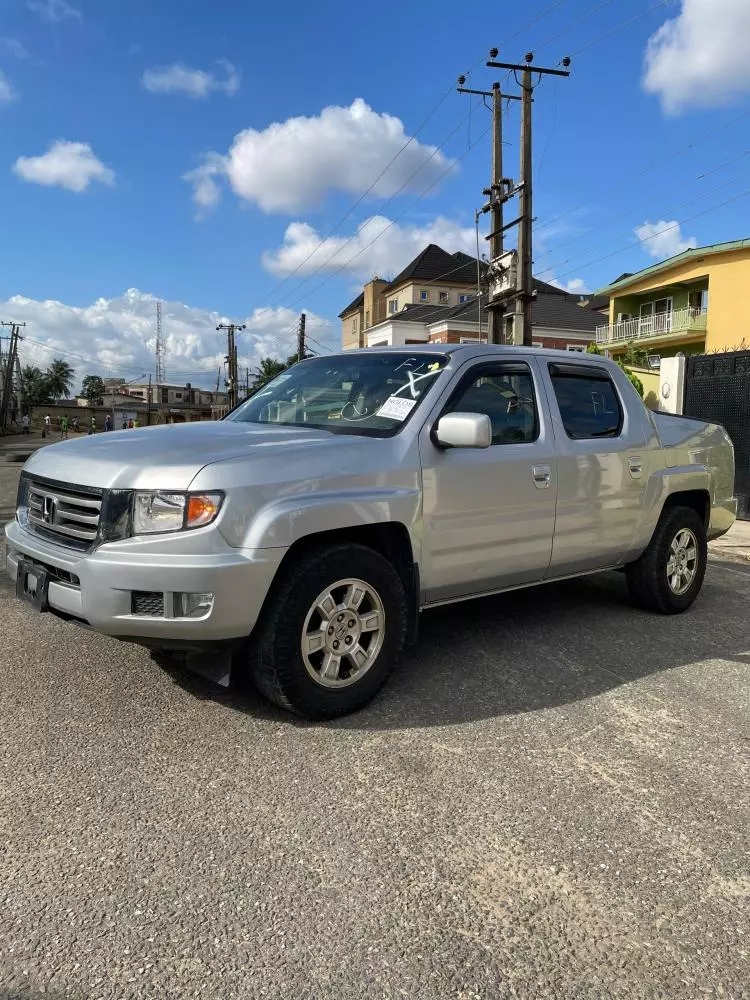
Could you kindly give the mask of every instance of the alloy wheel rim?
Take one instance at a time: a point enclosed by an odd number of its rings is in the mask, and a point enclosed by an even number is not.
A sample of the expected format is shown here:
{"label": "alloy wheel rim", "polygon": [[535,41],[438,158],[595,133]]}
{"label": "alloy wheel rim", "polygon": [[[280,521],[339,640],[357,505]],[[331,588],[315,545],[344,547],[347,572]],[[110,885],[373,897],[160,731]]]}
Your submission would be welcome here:
{"label": "alloy wheel rim", "polygon": [[382,600],[373,586],[359,579],[341,579],[323,590],[314,601],[304,620],[301,638],[301,653],[307,672],[316,683],[327,688],[343,688],[357,682],[370,670],[382,648],[385,632],[385,613]]}
{"label": "alloy wheel rim", "polygon": [[692,530],[683,527],[675,536],[670,546],[666,570],[667,580],[671,591],[677,596],[685,594],[691,586],[697,574],[698,562],[698,545],[696,537]]}

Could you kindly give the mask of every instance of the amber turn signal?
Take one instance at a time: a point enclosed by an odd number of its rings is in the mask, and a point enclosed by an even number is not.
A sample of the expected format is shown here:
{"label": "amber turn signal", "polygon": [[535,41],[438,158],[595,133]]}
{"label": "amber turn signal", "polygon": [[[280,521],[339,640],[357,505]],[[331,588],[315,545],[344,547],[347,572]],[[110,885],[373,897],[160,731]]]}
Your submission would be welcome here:
{"label": "amber turn signal", "polygon": [[209,524],[216,516],[221,505],[222,498],[221,494],[197,494],[188,496],[186,513],[185,528],[195,528]]}

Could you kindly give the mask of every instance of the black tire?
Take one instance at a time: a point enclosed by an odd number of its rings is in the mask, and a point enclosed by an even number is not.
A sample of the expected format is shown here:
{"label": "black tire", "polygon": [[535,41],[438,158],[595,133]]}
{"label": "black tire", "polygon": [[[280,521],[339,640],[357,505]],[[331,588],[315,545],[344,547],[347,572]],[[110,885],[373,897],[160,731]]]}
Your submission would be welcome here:
{"label": "black tire", "polygon": [[[705,574],[707,561],[707,543],[705,526],[702,520],[693,509],[685,507],[672,507],[663,511],[648,547],[639,559],[625,568],[629,592],[633,603],[642,608],[664,614],[678,614],[690,607],[700,592]],[[685,529],[694,535],[696,555],[694,577],[683,593],[677,593],[670,584],[667,571],[673,541]]]}
{"label": "black tire", "polygon": [[[255,640],[251,646],[251,671],[256,687],[272,702],[303,717],[315,720],[330,719],[353,712],[367,704],[384,684],[400,656],[405,642],[407,618],[407,600],[400,577],[388,561],[371,549],[361,544],[340,544],[306,553],[291,564],[272,593],[256,630]],[[361,581],[374,590],[382,605],[384,620],[380,638],[381,644],[370,665],[360,678],[347,681],[348,686],[326,687],[312,676],[303,656],[301,644],[305,622],[320,594],[338,581],[352,579]],[[345,655],[344,680],[347,671],[355,670]],[[310,654],[308,661],[317,655]]]}

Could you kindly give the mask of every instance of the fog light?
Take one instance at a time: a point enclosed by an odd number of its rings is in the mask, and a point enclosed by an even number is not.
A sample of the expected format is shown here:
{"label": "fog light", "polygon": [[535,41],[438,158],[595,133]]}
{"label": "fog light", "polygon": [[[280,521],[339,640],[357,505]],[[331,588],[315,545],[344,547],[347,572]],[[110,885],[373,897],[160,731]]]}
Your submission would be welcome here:
{"label": "fog light", "polygon": [[214,594],[209,592],[199,593],[190,593],[183,592],[175,594],[175,617],[200,617],[209,613],[212,609],[214,598]]}

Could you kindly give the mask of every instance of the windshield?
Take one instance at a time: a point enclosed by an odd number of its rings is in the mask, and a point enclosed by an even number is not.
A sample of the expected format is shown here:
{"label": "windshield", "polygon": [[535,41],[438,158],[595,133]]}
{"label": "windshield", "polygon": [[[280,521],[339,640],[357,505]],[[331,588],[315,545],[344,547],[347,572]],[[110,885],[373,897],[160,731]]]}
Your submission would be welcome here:
{"label": "windshield", "polygon": [[351,355],[312,359],[295,365],[275,378],[226,417],[229,421],[267,423],[325,429],[335,433],[351,433],[387,436],[396,433],[424,398],[449,359],[445,355],[394,353],[370,354],[357,352]]}

